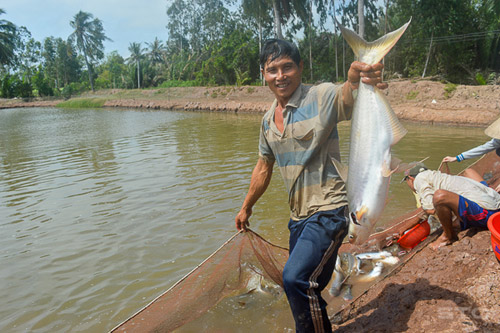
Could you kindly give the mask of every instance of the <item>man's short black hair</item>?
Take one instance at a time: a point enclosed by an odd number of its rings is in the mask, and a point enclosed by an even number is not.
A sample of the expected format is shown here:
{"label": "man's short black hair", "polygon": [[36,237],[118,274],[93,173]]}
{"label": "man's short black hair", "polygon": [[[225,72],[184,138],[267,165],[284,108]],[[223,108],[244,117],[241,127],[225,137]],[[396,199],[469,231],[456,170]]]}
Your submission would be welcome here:
{"label": "man's short black hair", "polygon": [[298,49],[294,44],[284,40],[278,39],[269,39],[265,41],[265,42],[260,55],[260,65],[262,69],[268,61],[273,61],[277,59],[285,56],[289,57],[299,66],[301,61],[301,57]]}

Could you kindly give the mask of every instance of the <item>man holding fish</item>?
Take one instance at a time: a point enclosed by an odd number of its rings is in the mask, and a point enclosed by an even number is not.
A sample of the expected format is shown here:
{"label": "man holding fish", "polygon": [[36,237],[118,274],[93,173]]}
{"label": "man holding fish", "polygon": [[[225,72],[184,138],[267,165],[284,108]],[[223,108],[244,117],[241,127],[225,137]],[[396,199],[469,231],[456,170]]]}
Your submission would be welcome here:
{"label": "man holding fish", "polygon": [[328,284],[335,266],[338,249],[347,233],[348,217],[346,186],[335,163],[340,160],[339,142],[337,128],[337,122],[351,119],[354,101],[353,93],[360,85],[360,81],[369,86],[385,89],[388,84],[382,83],[381,72],[383,65],[378,62],[372,65],[356,61],[351,64],[348,74],[348,80],[342,86],[327,82],[316,86],[306,86],[301,83],[303,64],[296,46],[283,40],[271,39],[264,44],[260,58],[261,70],[268,85],[276,98],[268,112],[264,116],[261,124],[258,161],[253,171],[249,189],[242,206],[235,219],[236,229],[245,230],[249,225],[252,208],[268,187],[276,161],[289,194],[291,217],[288,224],[290,232],[289,257],[283,272],[284,286],[296,324],[296,332],[331,332],[331,326],[326,309],[326,303],[321,296],[321,292]]}

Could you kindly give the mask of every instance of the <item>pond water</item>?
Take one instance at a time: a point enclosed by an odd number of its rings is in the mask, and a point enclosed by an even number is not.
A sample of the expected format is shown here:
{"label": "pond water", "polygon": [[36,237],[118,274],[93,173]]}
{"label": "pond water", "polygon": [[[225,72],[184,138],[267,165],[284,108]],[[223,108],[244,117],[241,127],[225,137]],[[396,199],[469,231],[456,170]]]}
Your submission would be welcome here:
{"label": "pond water", "polygon": [[[0,110],[0,267],[0,299],[0,332],[45,331],[100,332],[109,330],[141,308],[196,266],[235,233],[234,220],[246,193],[252,169],[257,159],[258,135],[261,115],[199,112],[143,111],[122,109],[74,110],[46,108]],[[488,140],[481,129],[405,124],[410,133],[392,149],[395,156],[405,161],[420,160],[429,156],[426,165],[436,169],[444,155],[456,154]],[[271,185],[254,209],[250,227],[276,245],[287,246],[287,225],[288,217],[287,196],[279,174],[276,169]],[[401,175],[395,175],[391,182],[389,199],[380,224],[415,207],[414,197],[405,184],[400,184]],[[347,160],[349,129],[347,123],[340,126],[342,157]],[[264,318],[266,310],[257,308],[251,317]],[[455,173],[471,162],[452,165]],[[272,331],[283,330],[279,324],[269,324]]]}

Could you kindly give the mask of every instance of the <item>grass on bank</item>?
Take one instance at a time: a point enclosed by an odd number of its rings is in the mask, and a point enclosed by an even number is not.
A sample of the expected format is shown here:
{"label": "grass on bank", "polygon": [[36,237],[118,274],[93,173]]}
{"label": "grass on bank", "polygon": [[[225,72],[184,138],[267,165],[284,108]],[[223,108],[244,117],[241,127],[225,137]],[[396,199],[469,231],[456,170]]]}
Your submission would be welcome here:
{"label": "grass on bank", "polygon": [[55,106],[65,108],[100,108],[104,107],[105,99],[95,98],[80,98],[78,99],[72,99],[59,103]]}

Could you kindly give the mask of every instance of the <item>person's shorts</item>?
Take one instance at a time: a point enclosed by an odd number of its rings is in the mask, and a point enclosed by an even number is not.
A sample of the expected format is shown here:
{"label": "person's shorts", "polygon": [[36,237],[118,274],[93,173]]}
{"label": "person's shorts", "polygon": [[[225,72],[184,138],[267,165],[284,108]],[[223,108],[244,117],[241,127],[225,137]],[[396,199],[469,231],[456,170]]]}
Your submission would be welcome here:
{"label": "person's shorts", "polygon": [[459,203],[458,210],[460,215],[461,221],[460,223],[461,227],[461,231],[472,227],[476,227],[487,228],[487,222],[490,216],[500,210],[488,210],[481,207],[476,203],[461,196],[459,196]]}

